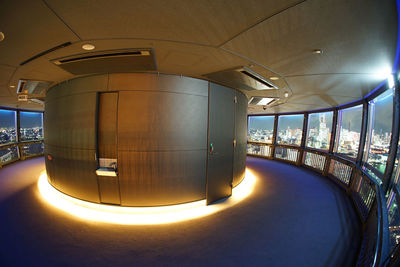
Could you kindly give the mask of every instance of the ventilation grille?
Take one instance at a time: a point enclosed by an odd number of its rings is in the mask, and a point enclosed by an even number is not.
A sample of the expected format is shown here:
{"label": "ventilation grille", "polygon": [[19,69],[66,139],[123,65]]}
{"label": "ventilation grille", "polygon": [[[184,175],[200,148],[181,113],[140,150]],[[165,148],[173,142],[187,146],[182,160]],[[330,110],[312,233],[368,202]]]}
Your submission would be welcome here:
{"label": "ventilation grille", "polygon": [[34,80],[20,79],[18,85],[17,90],[17,94],[21,94],[38,95],[42,94],[52,83],[53,82],[45,81],[38,81]]}
{"label": "ventilation grille", "polygon": [[260,97],[259,97],[251,97],[248,103],[250,105],[271,105],[275,103],[275,102],[279,100],[279,98]]}
{"label": "ventilation grille", "polygon": [[231,87],[249,91],[256,90],[267,90],[280,89],[276,85],[261,75],[253,71],[246,67],[238,67],[240,68],[231,69],[212,73],[206,74],[204,76],[219,83],[221,83]]}
{"label": "ventilation grille", "polygon": [[122,50],[102,51],[88,53],[50,60],[55,64],[70,73],[76,75],[98,73],[134,72],[139,71],[156,71],[157,69],[154,54],[152,49],[126,49]]}

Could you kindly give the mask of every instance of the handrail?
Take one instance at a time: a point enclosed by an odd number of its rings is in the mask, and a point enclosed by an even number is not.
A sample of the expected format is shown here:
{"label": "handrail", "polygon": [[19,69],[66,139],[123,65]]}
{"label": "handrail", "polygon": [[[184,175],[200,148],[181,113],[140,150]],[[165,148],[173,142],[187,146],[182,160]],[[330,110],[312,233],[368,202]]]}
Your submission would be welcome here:
{"label": "handrail", "polygon": [[[384,266],[385,264],[382,255],[388,254],[388,252],[382,250],[388,248],[382,243],[384,242],[383,233],[384,226],[383,209],[386,207],[385,202],[385,198],[380,184],[375,179],[370,176],[366,170],[355,164],[355,161],[350,160],[334,153],[329,153],[328,151],[316,150],[311,148],[281,144],[271,144],[259,142],[249,141],[248,144],[253,145],[257,145],[270,146],[273,152],[277,146],[285,148],[296,149],[300,152],[305,153],[303,152],[313,153],[319,155],[325,156],[325,163],[326,169],[328,168],[331,160],[335,160],[348,166],[351,168],[353,174],[349,183],[346,187],[349,192],[352,190],[352,181],[357,172],[361,175],[361,179],[366,179],[370,187],[375,191],[376,211],[376,235],[374,241],[375,247],[373,250],[372,266]],[[366,217],[362,217],[362,213],[360,210],[360,219],[363,224],[367,226],[367,220],[372,217],[370,215],[372,211],[369,206]],[[254,156],[268,158],[277,159],[274,154],[269,155],[271,156],[255,155]],[[358,259],[364,261],[364,259],[361,250]],[[300,161],[300,165],[304,165],[304,157]],[[278,160],[288,161],[284,159],[278,158]],[[321,172],[325,175],[328,175],[327,172]],[[311,167],[311,169],[317,171],[316,169]],[[250,157],[254,154],[248,154]],[[367,203],[371,203],[368,199]]]}
{"label": "handrail", "polygon": [[23,160],[27,158],[38,156],[40,156],[44,154],[43,152],[34,154],[28,154],[30,155],[25,154],[22,148],[23,146],[27,146],[35,144],[44,144],[44,140],[42,139],[40,140],[35,140],[23,141],[5,144],[4,145],[0,145],[0,150],[15,148],[17,149],[17,157],[12,159],[5,162],[0,162],[0,168],[3,166],[8,164],[19,160]]}

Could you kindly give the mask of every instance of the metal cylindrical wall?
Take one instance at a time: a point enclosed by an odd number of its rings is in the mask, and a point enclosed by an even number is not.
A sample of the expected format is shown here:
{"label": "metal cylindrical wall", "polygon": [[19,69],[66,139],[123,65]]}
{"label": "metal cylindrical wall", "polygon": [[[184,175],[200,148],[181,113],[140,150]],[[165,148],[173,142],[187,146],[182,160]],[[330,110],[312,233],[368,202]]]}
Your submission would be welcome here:
{"label": "metal cylindrical wall", "polygon": [[[172,75],[163,75],[139,73],[125,73],[123,74],[109,74],[81,77],[54,86],[47,92],[45,110],[45,145],[46,167],[50,183],[59,190],[76,198],[99,203],[112,199],[114,204],[126,206],[153,206],[183,203],[205,198],[207,162],[208,94],[209,81]],[[100,93],[113,92],[117,94],[117,121],[115,127],[104,127],[116,130],[116,153],[117,177],[108,178],[96,175],[96,171],[99,167],[98,120]],[[239,97],[241,103],[235,110],[236,126],[235,130],[238,148],[234,153],[234,185],[244,177],[245,159],[246,129],[244,124],[247,112],[247,102],[243,94],[230,88]],[[105,192],[117,195],[104,197]],[[110,186],[118,186],[117,190],[106,188]],[[110,117],[102,114],[101,118]]]}

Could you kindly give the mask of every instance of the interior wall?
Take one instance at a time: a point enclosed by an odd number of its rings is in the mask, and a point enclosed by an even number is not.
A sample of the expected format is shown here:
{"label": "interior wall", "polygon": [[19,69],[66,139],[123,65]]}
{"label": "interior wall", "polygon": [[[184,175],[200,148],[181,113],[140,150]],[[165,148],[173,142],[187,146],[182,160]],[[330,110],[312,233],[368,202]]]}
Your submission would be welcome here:
{"label": "interior wall", "polygon": [[[124,73],[88,76],[66,81],[51,88],[47,92],[44,117],[46,166],[50,182],[59,190],[69,195],[86,200],[100,203],[99,178],[95,173],[98,166],[97,123],[99,94],[101,92],[118,92],[117,125],[117,138],[116,143],[118,176],[121,206],[149,206],[175,204],[204,199],[206,194],[206,175],[208,151],[207,139],[208,135],[208,105],[209,97],[208,90],[210,82],[181,76],[137,73]],[[243,178],[245,164],[246,150],[240,145],[246,143],[246,128],[243,124],[247,114],[247,98],[241,93],[233,89],[221,86],[223,90],[231,91],[240,101],[236,108],[234,125],[242,128],[233,130],[237,137],[234,160],[235,184]],[[102,188],[106,183],[100,183]],[[101,181],[108,178],[101,177]]]}

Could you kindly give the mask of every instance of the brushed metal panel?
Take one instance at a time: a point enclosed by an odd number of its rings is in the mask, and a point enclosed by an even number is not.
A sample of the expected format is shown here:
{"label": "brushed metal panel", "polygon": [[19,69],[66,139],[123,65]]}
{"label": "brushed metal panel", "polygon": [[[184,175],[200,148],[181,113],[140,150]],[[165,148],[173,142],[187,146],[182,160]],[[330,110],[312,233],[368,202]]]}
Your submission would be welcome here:
{"label": "brushed metal panel", "polygon": [[118,93],[99,93],[98,118],[98,158],[117,158],[117,109]]}
{"label": "brushed metal panel", "polygon": [[75,78],[61,83],[49,89],[46,94],[46,99],[53,99],[56,97],[63,97],[63,96],[79,94],[92,92],[96,92],[107,91],[108,85],[108,74],[104,74],[102,75],[94,75]]}
{"label": "brushed metal panel", "polygon": [[118,113],[118,150],[143,151],[192,150],[205,149],[207,141],[207,97],[201,96],[163,92],[129,91],[119,92]]}
{"label": "brushed metal panel", "polygon": [[45,131],[45,143],[49,145],[82,149],[96,149],[96,140],[95,136],[96,132],[95,125],[95,121],[97,98],[96,93],[86,93],[84,94],[74,95],[57,98],[46,99],[46,108],[44,121]]}
{"label": "brushed metal panel", "polygon": [[53,157],[51,161],[46,158],[46,166],[49,166],[52,173],[51,176],[52,177],[51,182],[53,186],[62,192],[77,198],[94,202],[99,202],[99,197],[97,179],[95,172],[97,165],[95,158],[95,150],[85,150],[69,148],[65,148],[46,145],[46,154],[49,154]]}
{"label": "brushed metal panel", "polygon": [[120,200],[119,187],[118,177],[100,176],[97,177],[98,181],[100,197],[100,203],[116,204],[120,204]]}
{"label": "brushed metal panel", "polygon": [[195,95],[208,96],[208,82],[204,80],[180,76],[161,74],[129,73],[123,73],[119,74],[109,74],[109,91],[125,90],[132,91],[156,91],[171,92],[191,94]]}
{"label": "brushed metal panel", "polygon": [[198,200],[205,198],[206,156],[206,149],[195,151],[175,151],[145,152],[119,151],[119,174],[121,197],[121,204],[131,206],[144,206],[163,205],[183,203]]}
{"label": "brushed metal panel", "polygon": [[207,191],[206,196],[208,204],[220,199],[231,195],[232,191],[233,161],[234,118],[234,101],[235,91],[232,89],[212,83],[210,83],[209,100],[209,146],[213,143],[214,152],[208,154]]}
{"label": "brushed metal panel", "polygon": [[248,101],[246,96],[242,93],[237,91],[236,94],[237,102],[235,105],[235,133],[236,147],[234,147],[233,170],[233,188],[240,183],[244,177],[245,173],[246,164],[247,144],[247,113]]}

